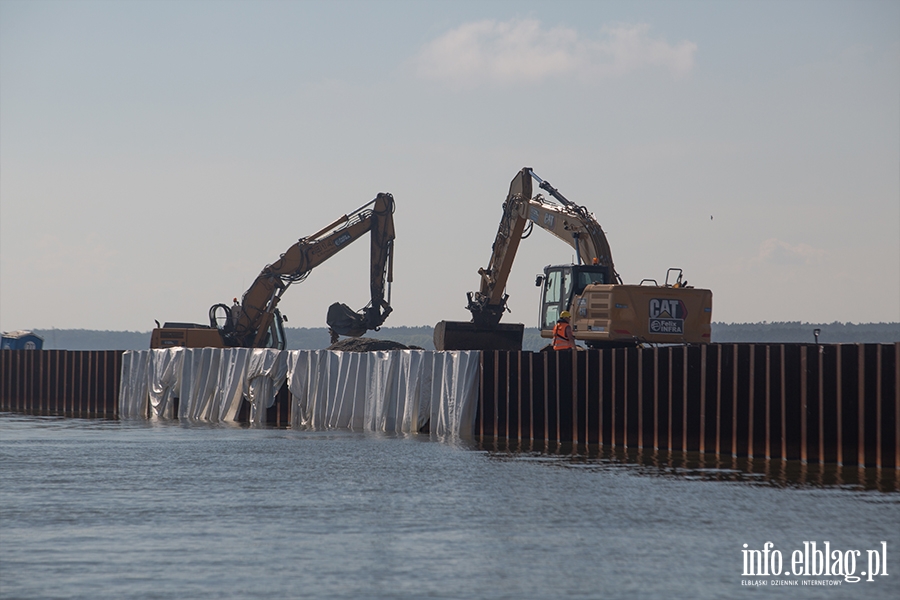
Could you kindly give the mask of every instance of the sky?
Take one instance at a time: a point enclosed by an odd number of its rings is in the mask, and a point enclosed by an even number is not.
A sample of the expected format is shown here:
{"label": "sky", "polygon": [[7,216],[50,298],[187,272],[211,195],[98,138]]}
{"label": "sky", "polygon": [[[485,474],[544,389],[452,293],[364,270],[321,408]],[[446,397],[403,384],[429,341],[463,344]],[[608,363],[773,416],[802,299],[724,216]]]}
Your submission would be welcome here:
{"label": "sky", "polygon": [[[611,1],[178,1],[0,1],[0,330],[68,328],[149,331],[156,320],[206,322],[209,306],[241,296],[259,272],[297,241],[387,191],[395,197],[395,258],[389,326],[432,325],[441,320],[469,320],[465,293],[479,288],[478,268],[487,266],[510,180],[526,166],[595,215],[609,239],[615,265],[625,283],[664,279],[669,267],[683,268],[688,284],[712,290],[714,322],[900,322],[900,1],[615,2]],[[322,327],[331,302],[362,308],[368,301],[368,238],[362,239],[323,264],[285,294],[280,306],[293,327]],[[504,320],[536,327],[539,297],[533,279],[546,265],[572,262],[573,249],[541,230],[520,245],[507,290],[511,310]]]}

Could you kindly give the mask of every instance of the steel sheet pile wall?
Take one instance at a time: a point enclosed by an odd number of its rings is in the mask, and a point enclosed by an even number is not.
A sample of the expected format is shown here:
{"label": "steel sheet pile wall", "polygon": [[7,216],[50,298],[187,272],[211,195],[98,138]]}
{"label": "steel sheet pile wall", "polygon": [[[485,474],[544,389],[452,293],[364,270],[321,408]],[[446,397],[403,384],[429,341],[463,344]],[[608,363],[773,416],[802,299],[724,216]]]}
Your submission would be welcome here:
{"label": "steel sheet pile wall", "polygon": [[900,468],[900,343],[889,345],[795,345],[715,344],[699,346],[533,353],[493,351],[482,353],[481,401],[476,422],[476,435],[519,440],[600,444],[615,447],[710,453],[740,457],[799,460],[811,463]]}
{"label": "steel sheet pile wall", "polygon": [[40,414],[55,414],[76,417],[97,417],[118,418],[117,400],[123,351],[9,350],[2,350],[0,354],[0,410]]}
{"label": "steel sheet pile wall", "polygon": [[[545,353],[491,351],[482,353],[479,403],[474,434],[498,439],[599,444],[611,447],[709,453],[738,457],[798,460],[813,463],[900,469],[900,343],[855,345],[771,345],[737,344]],[[118,394],[122,360],[122,351],[3,350],[0,354],[0,410],[84,417],[118,418]],[[284,391],[275,414],[270,415],[269,422],[288,424]]]}

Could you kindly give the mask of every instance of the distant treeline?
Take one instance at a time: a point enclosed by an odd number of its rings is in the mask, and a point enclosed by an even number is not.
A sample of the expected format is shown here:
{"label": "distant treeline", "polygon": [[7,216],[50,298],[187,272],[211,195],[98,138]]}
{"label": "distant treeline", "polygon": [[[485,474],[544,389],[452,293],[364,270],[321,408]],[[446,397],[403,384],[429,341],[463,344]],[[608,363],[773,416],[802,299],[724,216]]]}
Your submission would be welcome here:
{"label": "distant treeline", "polygon": [[[844,323],[818,324],[795,322],[757,323],[712,323],[712,341],[723,343],[743,342],[752,343],[811,343],[815,341],[813,330],[820,329],[819,342],[828,344],[839,343],[891,343],[900,341],[900,323],[878,323],[860,324]],[[149,348],[150,332],[110,331],[75,329],[32,330],[44,339],[44,349],[89,350],[140,350]],[[384,327],[379,331],[370,333],[367,337],[390,340],[410,346],[415,346],[430,350],[434,350],[432,326],[415,327]],[[289,349],[323,349],[331,345],[327,327],[314,328],[285,328]],[[535,351],[545,346],[549,340],[541,338],[539,329],[526,327],[522,349]]]}
{"label": "distant treeline", "polygon": [[811,343],[815,341],[815,329],[821,330],[817,341],[824,344],[847,343],[891,343],[900,341],[900,323],[868,323],[864,324],[842,323],[818,324],[795,322],[762,323],[712,323],[712,341],[722,343],[740,342],[755,343]]}

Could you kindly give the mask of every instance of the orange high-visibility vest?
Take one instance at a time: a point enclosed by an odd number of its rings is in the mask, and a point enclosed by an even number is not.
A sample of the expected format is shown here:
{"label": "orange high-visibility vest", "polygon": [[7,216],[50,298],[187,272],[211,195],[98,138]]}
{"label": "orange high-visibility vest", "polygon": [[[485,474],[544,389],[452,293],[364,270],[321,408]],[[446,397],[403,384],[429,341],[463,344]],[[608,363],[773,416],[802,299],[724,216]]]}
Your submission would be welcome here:
{"label": "orange high-visibility vest", "polygon": [[571,327],[569,323],[563,322],[557,322],[553,331],[553,350],[562,350],[573,349],[575,346],[574,342],[570,339],[571,331]]}

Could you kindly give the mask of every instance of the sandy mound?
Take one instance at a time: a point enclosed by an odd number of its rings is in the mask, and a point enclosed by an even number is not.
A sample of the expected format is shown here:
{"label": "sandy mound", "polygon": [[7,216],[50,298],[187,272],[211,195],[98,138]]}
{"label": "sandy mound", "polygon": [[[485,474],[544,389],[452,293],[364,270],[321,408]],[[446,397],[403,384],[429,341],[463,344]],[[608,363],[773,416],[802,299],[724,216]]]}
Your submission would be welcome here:
{"label": "sandy mound", "polygon": [[340,340],[327,348],[329,350],[352,352],[361,352],[391,350],[422,349],[416,346],[407,346],[398,342],[368,338],[351,338],[353,337]]}

